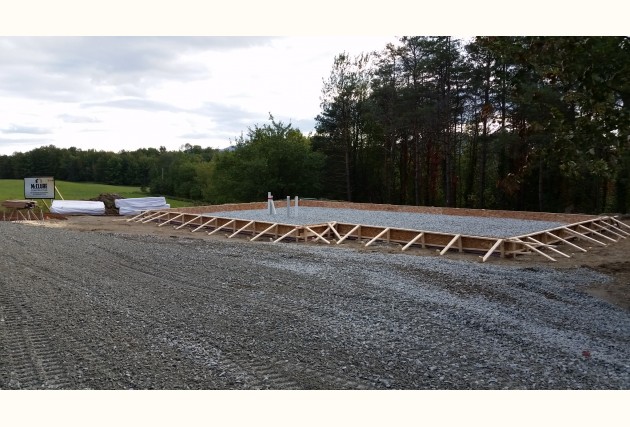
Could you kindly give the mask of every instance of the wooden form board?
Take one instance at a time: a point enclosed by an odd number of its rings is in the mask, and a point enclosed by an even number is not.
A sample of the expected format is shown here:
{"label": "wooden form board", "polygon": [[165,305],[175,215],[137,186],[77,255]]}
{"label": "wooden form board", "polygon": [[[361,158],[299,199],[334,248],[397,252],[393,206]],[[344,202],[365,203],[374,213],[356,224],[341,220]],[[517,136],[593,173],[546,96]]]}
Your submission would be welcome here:
{"label": "wooden form board", "polygon": [[299,225],[209,216],[194,213],[180,212],[172,209],[163,211],[147,211],[127,220],[142,223],[156,222],[159,227],[170,224],[176,229],[187,227],[194,233],[204,229],[210,236],[223,231],[228,239],[241,234],[251,235],[250,240],[254,241],[266,238],[276,243],[283,241],[335,243],[340,244],[349,239],[369,246],[378,241],[388,244],[399,244],[403,252],[411,247],[439,249],[441,256],[451,251],[480,253],[482,262],[486,262],[492,255],[510,257],[526,253],[535,253],[551,261],[556,261],[553,256],[570,257],[566,249],[561,250],[557,246],[562,245],[572,250],[587,251],[587,247],[594,245],[606,245],[630,236],[630,227],[613,217],[599,217],[519,236],[501,238],[477,236],[356,224],[332,222],[323,224]]}
{"label": "wooden form board", "polygon": [[26,209],[18,208],[8,208],[2,211],[1,220],[4,221],[14,222],[19,221],[44,221],[44,215],[41,209],[39,211],[40,216],[38,217],[34,209],[30,208]]}

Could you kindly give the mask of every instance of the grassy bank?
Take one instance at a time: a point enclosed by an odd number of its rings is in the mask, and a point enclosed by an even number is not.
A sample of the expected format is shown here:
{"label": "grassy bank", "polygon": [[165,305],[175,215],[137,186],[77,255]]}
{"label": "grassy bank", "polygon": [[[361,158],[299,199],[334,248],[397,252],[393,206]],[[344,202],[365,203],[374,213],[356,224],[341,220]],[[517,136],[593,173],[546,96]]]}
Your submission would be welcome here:
{"label": "grassy bank", "polygon": [[[82,183],[62,181],[56,181],[55,183],[58,190],[65,200],[87,200],[94,198],[103,193],[113,193],[118,194],[126,198],[146,197],[148,194],[142,192],[140,187],[110,185],[94,183]],[[24,180],[0,180],[0,201],[12,199],[24,199]],[[190,202],[172,199],[167,197],[165,201],[173,207],[184,207],[194,205]],[[56,200],[62,198],[56,192]]]}

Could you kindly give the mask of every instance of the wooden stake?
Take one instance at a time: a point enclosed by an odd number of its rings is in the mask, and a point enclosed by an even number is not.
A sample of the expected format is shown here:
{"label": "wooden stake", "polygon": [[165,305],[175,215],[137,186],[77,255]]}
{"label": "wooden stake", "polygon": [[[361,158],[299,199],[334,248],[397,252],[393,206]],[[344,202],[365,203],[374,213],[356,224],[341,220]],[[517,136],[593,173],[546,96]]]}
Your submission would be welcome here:
{"label": "wooden stake", "polygon": [[141,222],[141,223],[145,223],[156,220],[165,216],[169,215],[169,212],[163,213],[157,212],[158,215],[157,216],[153,216],[147,219],[143,219]]}
{"label": "wooden stake", "polygon": [[191,231],[191,232],[195,232],[204,227],[208,224],[213,221],[215,221],[218,219],[215,217],[210,218],[210,219],[199,226]]}
{"label": "wooden stake", "polygon": [[263,235],[273,228],[278,226],[278,223],[274,223],[266,229],[257,235],[251,238],[250,241],[254,241],[256,240]]}
{"label": "wooden stake", "polygon": [[418,240],[423,237],[424,233],[425,232],[421,232],[409,242],[402,248],[402,251],[404,251],[407,249],[412,245]]}
{"label": "wooden stake", "polygon": [[236,221],[236,219],[232,219],[226,223],[210,232],[208,232],[208,236],[212,235],[217,232],[226,227],[230,225]]}
{"label": "wooden stake", "polygon": [[[600,230],[605,230],[617,236],[621,239],[625,239],[626,235],[618,233],[613,230],[617,229],[618,230],[618,229],[612,225],[603,221],[601,222],[603,223],[599,223],[596,225],[600,226]],[[626,234],[628,233],[622,232]],[[619,231],[623,231],[621,230],[619,230]]]}
{"label": "wooden stake", "polygon": [[597,244],[604,246],[608,245],[604,243],[590,237],[582,234],[569,228],[563,228],[569,233],[574,235],[579,238],[590,241]]}
{"label": "wooden stake", "polygon": [[550,245],[546,244],[535,239],[529,236],[527,238],[533,242],[542,246],[554,252],[558,253],[558,254],[567,258],[571,258],[572,257],[558,250]]}
{"label": "wooden stake", "polygon": [[616,218],[612,217],[609,219],[611,219],[616,223],[622,228],[628,228],[630,231],[630,226],[622,222]]}
{"label": "wooden stake", "polygon": [[161,227],[165,225],[178,218],[183,216],[185,214],[180,214],[166,221],[161,224],[158,225],[158,227]]}
{"label": "wooden stake", "polygon": [[253,220],[249,222],[244,226],[239,229],[229,236],[228,237],[228,238],[232,238],[233,237],[242,231],[255,222]]}
{"label": "wooden stake", "polygon": [[486,261],[491,255],[501,244],[504,240],[505,239],[498,239],[495,243],[485,255],[483,256],[482,261],[482,262],[486,262]]}
{"label": "wooden stake", "polygon": [[197,215],[192,219],[176,227],[175,230],[180,229],[203,216],[201,215]]}
{"label": "wooden stake", "polygon": [[340,239],[342,238],[337,231],[335,227],[335,225],[338,223],[334,222],[330,222],[332,223],[328,223],[330,230],[335,234],[338,239]]}
{"label": "wooden stake", "polygon": [[[144,220],[148,220],[161,214],[160,210],[155,212],[153,212],[148,215],[145,216],[141,216],[136,222],[144,223]],[[142,214],[140,215],[145,215],[143,214]],[[148,210],[147,213],[149,212]]]}
{"label": "wooden stake", "polygon": [[337,242],[337,244],[339,244],[341,243],[353,233],[362,226],[359,224],[354,227]]}
{"label": "wooden stake", "polygon": [[457,236],[456,234],[453,238],[449,243],[440,253],[440,255],[444,255],[450,248],[453,244],[454,244],[460,239],[461,235],[459,233]]}
{"label": "wooden stake", "polygon": [[321,235],[316,232],[309,227],[305,227],[306,229],[307,230],[316,235],[317,237],[314,241],[314,242],[321,239],[322,240],[327,244],[330,244],[330,241],[329,241],[323,237],[323,233],[325,233],[330,228],[330,224],[329,227],[329,228],[324,231]]}
{"label": "wooden stake", "polygon": [[616,240],[604,235],[603,234],[591,229],[586,227],[582,225],[578,225],[578,227],[579,227],[597,235],[614,242],[617,242],[617,240]]}
{"label": "wooden stake", "polygon": [[523,245],[531,250],[535,252],[554,262],[558,262],[556,260],[550,256],[539,250],[533,246],[519,239],[517,239],[514,241]]}
{"label": "wooden stake", "polygon": [[375,241],[381,237],[381,236],[390,231],[390,228],[388,227],[383,230],[368,242],[365,245],[366,247],[370,245]]}
{"label": "wooden stake", "polygon": [[[272,242],[275,243],[276,243],[282,240],[291,234],[297,231],[302,227],[300,226],[298,226],[283,235],[277,239]],[[296,235],[296,239],[297,241],[297,237]]]}
{"label": "wooden stake", "polygon": [[153,211],[147,210],[149,211],[145,211],[141,212],[133,217],[128,219],[126,219],[126,223],[127,222],[133,221]]}
{"label": "wooden stake", "polygon": [[621,233],[625,236],[630,236],[630,233],[626,232],[626,231],[619,228],[612,224],[606,224],[608,228],[609,227],[620,232]]}
{"label": "wooden stake", "polygon": [[558,236],[557,236],[550,232],[546,232],[546,234],[550,235],[551,237],[561,241],[566,244],[575,248],[583,252],[587,252],[587,250],[582,248],[575,244]]}

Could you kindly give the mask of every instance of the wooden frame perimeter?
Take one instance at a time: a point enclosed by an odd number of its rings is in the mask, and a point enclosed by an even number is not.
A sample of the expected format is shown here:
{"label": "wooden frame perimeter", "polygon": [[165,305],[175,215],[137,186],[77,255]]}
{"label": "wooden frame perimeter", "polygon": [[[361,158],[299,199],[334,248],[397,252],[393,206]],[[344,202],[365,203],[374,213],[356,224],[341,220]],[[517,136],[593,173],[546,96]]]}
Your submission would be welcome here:
{"label": "wooden frame perimeter", "polygon": [[274,243],[284,241],[307,242],[321,242],[325,244],[340,244],[347,240],[352,240],[362,243],[367,247],[377,242],[401,245],[401,251],[405,251],[412,247],[438,249],[442,256],[452,249],[460,252],[479,253],[482,262],[486,262],[492,255],[509,258],[520,254],[531,253],[537,254],[551,261],[556,261],[555,256],[571,257],[558,246],[563,245],[585,253],[589,245],[605,246],[630,236],[630,227],[614,217],[608,216],[598,217],[554,228],[523,235],[504,238],[487,237],[357,224],[332,222],[309,225],[297,225],[274,222],[248,220],[169,210],[144,211],[126,221],[130,222],[145,223],[154,222],[160,227],[170,224],[177,230],[187,227],[193,232],[204,230],[209,236],[224,231],[227,238],[233,238],[238,235],[250,235],[249,241],[254,241],[266,238]]}

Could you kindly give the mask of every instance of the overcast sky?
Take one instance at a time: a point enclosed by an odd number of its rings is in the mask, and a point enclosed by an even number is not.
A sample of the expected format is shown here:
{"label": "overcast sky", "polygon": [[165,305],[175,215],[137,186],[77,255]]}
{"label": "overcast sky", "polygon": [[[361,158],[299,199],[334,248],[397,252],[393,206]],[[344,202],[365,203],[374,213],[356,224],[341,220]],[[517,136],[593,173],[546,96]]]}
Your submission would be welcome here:
{"label": "overcast sky", "polygon": [[396,37],[359,36],[277,37],[109,37],[0,37],[0,154],[10,154],[52,144],[60,148],[72,147],[115,151],[164,146],[172,151],[186,144],[223,148],[250,127],[267,123],[270,112],[277,120],[292,124],[306,134],[313,131],[319,108],[322,83],[330,74],[334,57],[344,51],[354,54],[381,49],[389,42],[396,42]]}

